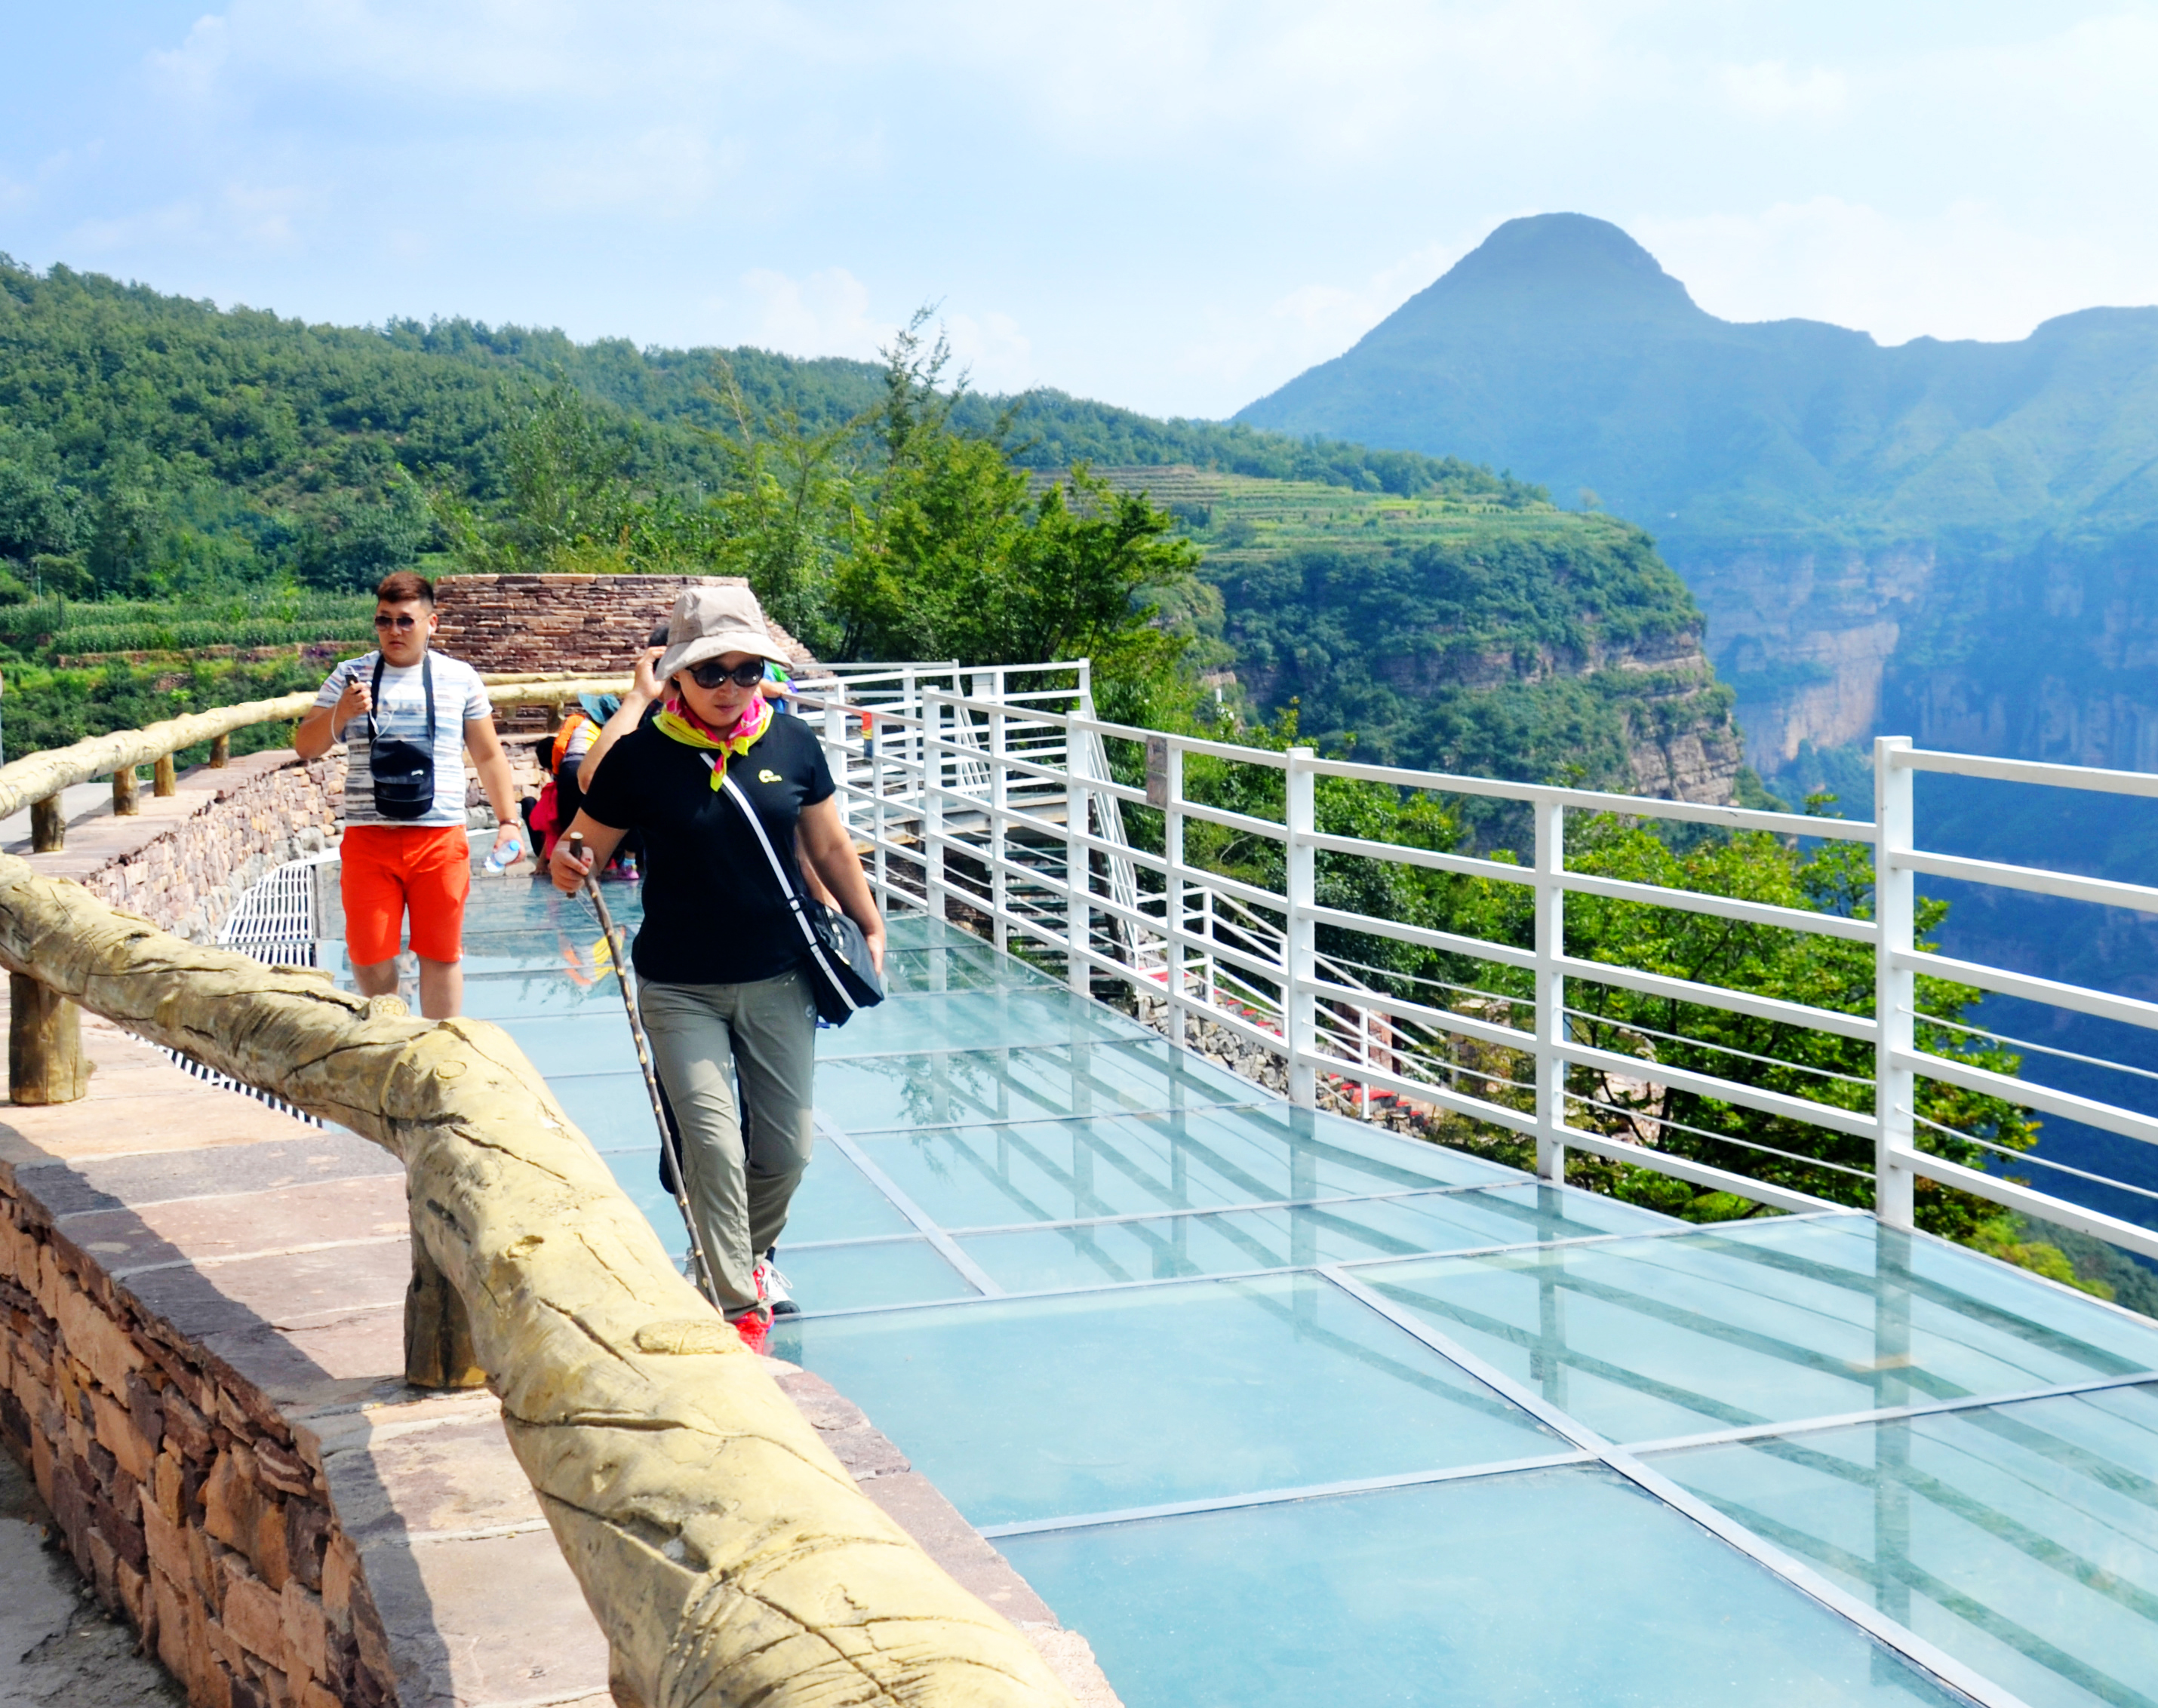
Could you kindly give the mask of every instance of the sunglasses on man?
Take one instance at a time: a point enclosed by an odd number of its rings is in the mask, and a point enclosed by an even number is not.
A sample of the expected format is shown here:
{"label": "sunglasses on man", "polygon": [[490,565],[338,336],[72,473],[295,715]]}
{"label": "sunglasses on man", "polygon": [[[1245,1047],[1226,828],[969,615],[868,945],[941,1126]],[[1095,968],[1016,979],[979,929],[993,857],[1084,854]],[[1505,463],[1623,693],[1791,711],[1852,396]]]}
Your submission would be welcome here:
{"label": "sunglasses on man", "polygon": [[374,626],[378,631],[387,632],[393,630],[401,632],[410,632],[418,626],[419,619],[408,613],[395,615],[379,613],[374,617]]}
{"label": "sunglasses on man", "polygon": [[697,685],[708,690],[715,689],[731,680],[738,688],[753,688],[764,679],[767,666],[761,660],[751,660],[733,667],[727,667],[719,661],[711,659],[689,668],[689,673]]}

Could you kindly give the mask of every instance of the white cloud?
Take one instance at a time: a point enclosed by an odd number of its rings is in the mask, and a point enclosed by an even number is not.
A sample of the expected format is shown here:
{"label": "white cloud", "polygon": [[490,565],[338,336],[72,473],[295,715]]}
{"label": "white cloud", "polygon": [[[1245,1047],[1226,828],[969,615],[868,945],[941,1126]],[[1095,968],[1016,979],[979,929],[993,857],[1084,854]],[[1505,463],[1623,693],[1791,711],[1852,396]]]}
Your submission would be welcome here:
{"label": "white cloud", "polygon": [[746,342],[798,356],[839,355],[872,360],[895,331],[893,323],[870,316],[869,289],[846,268],[834,267],[813,273],[798,281],[780,271],[756,269],[744,276],[742,285],[754,301],[754,320],[743,336]]}
{"label": "white cloud", "polygon": [[1227,413],[1306,369],[1340,353],[1441,274],[1474,244],[1425,244],[1355,283],[1314,282],[1298,286],[1252,311],[1215,307],[1202,330],[1179,349],[1175,359],[1175,372],[1200,385],[1207,400],[1190,412]]}
{"label": "white cloud", "polygon": [[987,312],[980,315],[954,313],[945,321],[945,330],[952,347],[955,369],[965,370],[975,391],[990,394],[1007,394],[1025,390],[1036,383],[1032,343],[1014,317],[1003,312]]}
{"label": "white cloud", "polygon": [[2021,338],[2041,320],[2083,306],[2158,300],[2158,278],[2108,255],[2103,245],[2017,220],[1991,203],[1969,198],[1929,213],[1904,216],[1825,196],[1746,214],[1635,221],[1634,232],[1709,312],[1737,321],[1804,317],[1866,330],[1887,344],[1919,336],[1999,340]]}
{"label": "white cloud", "polygon": [[1773,121],[1796,116],[1813,117],[1833,116],[1843,109],[1848,92],[1847,79],[1839,72],[1817,67],[1799,74],[1781,61],[1768,61],[1749,65],[1722,67],[1718,80],[1727,102],[1742,114]]}

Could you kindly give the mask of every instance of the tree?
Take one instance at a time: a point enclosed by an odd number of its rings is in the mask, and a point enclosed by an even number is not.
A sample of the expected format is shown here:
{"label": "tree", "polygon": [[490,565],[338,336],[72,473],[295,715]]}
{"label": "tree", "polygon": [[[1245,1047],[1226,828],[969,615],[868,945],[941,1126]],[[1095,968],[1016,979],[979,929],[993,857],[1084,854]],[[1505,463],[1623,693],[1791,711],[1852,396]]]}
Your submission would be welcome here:
{"label": "tree", "polygon": [[833,602],[844,624],[842,648],[851,657],[953,658],[969,665],[1029,663],[1083,656],[1093,658],[1097,698],[1109,716],[1138,715],[1171,671],[1186,642],[1159,623],[1159,593],[1192,578],[1200,554],[1176,533],[1175,519],[1141,494],[1118,493],[1078,465],[1062,480],[1040,484],[1015,464],[1004,439],[1009,421],[1001,418],[987,435],[963,434],[952,425],[965,386],[939,387],[950,351],[942,338],[926,348],[921,332],[927,314],[917,316],[887,352],[885,397],[872,423],[885,460],[859,546],[837,571]]}

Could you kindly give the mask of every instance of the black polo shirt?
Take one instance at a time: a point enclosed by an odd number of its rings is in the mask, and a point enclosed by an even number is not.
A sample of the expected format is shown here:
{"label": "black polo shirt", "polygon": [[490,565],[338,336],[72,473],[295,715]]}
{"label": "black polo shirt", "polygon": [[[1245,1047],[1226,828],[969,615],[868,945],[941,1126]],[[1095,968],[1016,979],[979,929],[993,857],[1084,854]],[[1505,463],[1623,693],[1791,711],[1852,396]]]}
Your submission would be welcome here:
{"label": "black polo shirt", "polygon": [[[673,740],[648,722],[611,747],[585,794],[582,810],[602,826],[643,833],[643,921],[633,944],[632,962],[640,978],[676,984],[739,983],[777,978],[801,960],[805,945],[763,851],[731,795],[711,787],[710,753]],[[729,759],[727,773],[750,800],[781,859],[792,862],[793,841],[801,812],[833,796],[835,788],[817,735],[801,718],[774,715],[764,735],[744,754]]]}

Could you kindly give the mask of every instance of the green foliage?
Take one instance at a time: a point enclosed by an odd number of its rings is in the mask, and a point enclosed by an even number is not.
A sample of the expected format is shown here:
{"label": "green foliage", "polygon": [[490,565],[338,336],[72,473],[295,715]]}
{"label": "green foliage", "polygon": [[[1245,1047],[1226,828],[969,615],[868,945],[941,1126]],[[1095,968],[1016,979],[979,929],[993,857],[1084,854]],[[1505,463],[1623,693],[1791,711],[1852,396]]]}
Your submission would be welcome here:
{"label": "green foliage", "polygon": [[[55,669],[31,666],[8,671],[3,708],[5,754],[9,758],[212,707],[274,697],[318,687],[328,670],[325,662],[297,656],[261,663],[202,661],[162,666],[135,666],[116,663],[94,668]],[[233,751],[238,754],[289,746],[292,725],[256,725],[233,732]],[[207,746],[177,756],[183,766],[208,757]]]}
{"label": "green foliage", "polygon": [[1092,657],[1098,694],[1125,715],[1171,671],[1185,639],[1155,625],[1159,608],[1147,595],[1190,578],[1199,554],[1175,534],[1172,519],[1137,493],[1116,493],[1080,467],[1035,497],[997,437],[975,437],[954,428],[957,400],[937,387],[947,350],[922,348],[918,320],[892,347],[885,404],[874,420],[884,457],[870,525],[834,581],[834,602],[846,624],[842,647],[849,657],[953,658],[976,665]]}
{"label": "green foliage", "polygon": [[[1220,594],[1219,617],[1196,622],[1262,711],[1298,701],[1304,730],[1323,746],[1354,746],[1359,758],[1537,782],[1568,776],[1594,787],[1632,787],[1638,751],[1691,736],[1735,747],[1729,693],[1716,685],[1699,651],[1699,611],[1642,531],[1622,522],[1538,507],[1491,512],[1446,498],[1410,502],[1303,486],[1194,480],[1167,492],[1207,555],[1203,575]],[[1481,841],[1502,821],[1481,807],[1470,808]]]}

